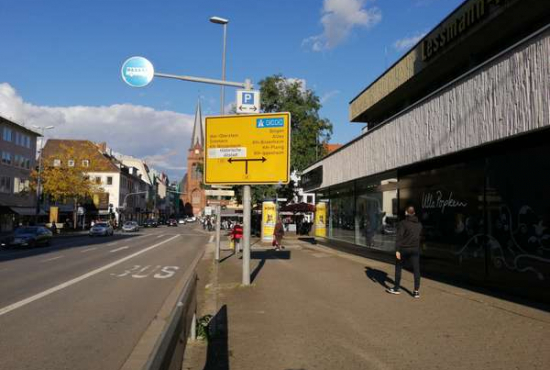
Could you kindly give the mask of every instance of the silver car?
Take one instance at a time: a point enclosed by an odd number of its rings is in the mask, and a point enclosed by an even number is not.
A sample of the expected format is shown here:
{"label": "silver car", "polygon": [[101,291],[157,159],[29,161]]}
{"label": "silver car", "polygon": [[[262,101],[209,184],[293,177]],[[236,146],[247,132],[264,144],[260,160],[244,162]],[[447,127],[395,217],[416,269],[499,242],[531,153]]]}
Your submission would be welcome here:
{"label": "silver car", "polygon": [[123,224],[122,229],[122,231],[127,232],[135,232],[140,230],[138,223],[135,221],[127,221]]}
{"label": "silver car", "polygon": [[89,236],[96,236],[94,235],[104,236],[113,235],[114,231],[111,225],[107,223],[96,223],[90,230],[89,232]]}

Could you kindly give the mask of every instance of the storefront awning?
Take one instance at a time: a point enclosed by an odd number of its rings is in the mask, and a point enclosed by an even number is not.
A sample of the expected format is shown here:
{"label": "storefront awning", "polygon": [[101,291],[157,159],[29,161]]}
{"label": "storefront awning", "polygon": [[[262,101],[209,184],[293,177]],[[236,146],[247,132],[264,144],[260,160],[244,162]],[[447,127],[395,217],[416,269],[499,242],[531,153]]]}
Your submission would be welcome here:
{"label": "storefront awning", "polygon": [[[36,208],[32,207],[10,207],[13,212],[22,216],[35,216],[36,214]],[[46,213],[42,210],[41,209],[39,215],[46,215]]]}

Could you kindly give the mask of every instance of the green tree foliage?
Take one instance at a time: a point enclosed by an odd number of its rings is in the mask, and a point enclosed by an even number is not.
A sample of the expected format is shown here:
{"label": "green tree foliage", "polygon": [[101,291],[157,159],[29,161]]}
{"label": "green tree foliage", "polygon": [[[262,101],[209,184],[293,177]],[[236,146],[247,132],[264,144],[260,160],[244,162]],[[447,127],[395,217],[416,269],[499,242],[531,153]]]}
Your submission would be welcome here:
{"label": "green tree foliage", "polygon": [[[263,111],[267,113],[274,112],[291,112],[291,171],[301,171],[326,154],[324,144],[328,142],[332,133],[332,124],[328,119],[320,117],[319,112],[322,106],[319,98],[312,90],[303,88],[301,81],[288,79],[280,75],[272,75],[259,82],[261,94],[261,106]],[[277,196],[289,199],[293,199],[296,184],[291,181],[288,185],[279,187],[271,186],[257,186],[252,188],[252,199],[254,203],[267,198],[273,198]]]}
{"label": "green tree foliage", "polygon": [[319,98],[311,89],[304,89],[300,81],[287,79],[280,75],[273,75],[259,82],[261,93],[261,105],[264,112],[290,112],[292,124],[291,141],[291,170],[301,171],[324,155],[324,144],[328,142],[332,133],[332,125],[329,120],[320,117],[319,112],[322,106]]}

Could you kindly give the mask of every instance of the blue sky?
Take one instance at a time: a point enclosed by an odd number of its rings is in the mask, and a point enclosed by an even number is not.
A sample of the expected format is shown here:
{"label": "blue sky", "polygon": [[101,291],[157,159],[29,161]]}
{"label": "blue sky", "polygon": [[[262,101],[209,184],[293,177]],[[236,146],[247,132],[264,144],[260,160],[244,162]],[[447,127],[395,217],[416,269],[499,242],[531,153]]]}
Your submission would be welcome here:
{"label": "blue sky", "polygon": [[[0,71],[0,114],[26,124],[57,125],[50,135],[54,137],[88,138],[97,141],[105,141],[116,151],[144,158],[174,179],[181,178],[185,171],[185,158],[190,139],[192,117],[198,96],[202,96],[203,114],[218,114],[220,87],[157,78],[148,87],[137,89],[125,85],[120,78],[120,67],[126,58],[136,55],[148,57],[158,72],[219,78],[221,74],[222,27],[207,21],[214,14],[228,19],[227,80],[239,81],[249,78],[255,83],[267,76],[280,73],[286,77],[304,80],[307,88],[313,89],[323,101],[322,116],[330,119],[334,126],[333,142],[345,143],[360,133],[362,125],[348,123],[348,103],[354,97],[406,51],[418,37],[431,29],[463,1],[457,0],[220,0],[148,0],[20,0],[14,1],[0,0],[0,16],[2,20]],[[226,103],[235,101],[235,89],[227,88]]]}

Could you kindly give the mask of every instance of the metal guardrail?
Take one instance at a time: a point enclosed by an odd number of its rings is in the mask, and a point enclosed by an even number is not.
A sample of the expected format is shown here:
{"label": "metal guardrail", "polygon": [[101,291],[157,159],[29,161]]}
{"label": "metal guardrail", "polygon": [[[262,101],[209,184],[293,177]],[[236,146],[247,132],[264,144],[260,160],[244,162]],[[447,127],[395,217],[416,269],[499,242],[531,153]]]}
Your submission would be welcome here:
{"label": "metal guardrail", "polygon": [[191,335],[191,331],[196,329],[194,323],[197,304],[196,296],[198,276],[195,271],[192,276],[187,282],[182,292],[178,298],[176,306],[173,309],[167,324],[156,343],[153,351],[144,367],[145,370],[158,370],[181,369],[187,340]]}

